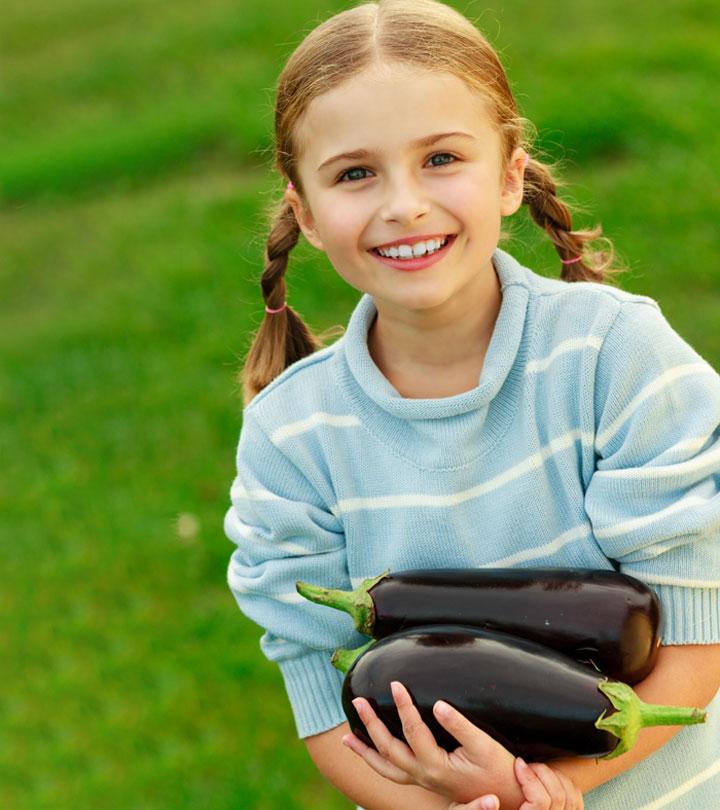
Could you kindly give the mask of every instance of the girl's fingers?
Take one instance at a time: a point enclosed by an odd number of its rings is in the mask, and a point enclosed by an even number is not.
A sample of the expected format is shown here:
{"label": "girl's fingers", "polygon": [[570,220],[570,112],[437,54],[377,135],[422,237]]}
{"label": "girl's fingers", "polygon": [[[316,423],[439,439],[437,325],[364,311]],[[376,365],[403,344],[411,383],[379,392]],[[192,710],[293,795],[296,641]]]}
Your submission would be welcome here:
{"label": "girl's fingers", "polygon": [[377,751],[368,746],[352,733],[342,737],[342,742],[352,751],[363,759],[370,767],[380,775],[400,784],[409,784],[413,783],[408,774],[403,770],[382,757]]}
{"label": "girl's fingers", "polygon": [[521,806],[519,810],[550,810],[551,804],[550,796],[544,785],[534,770],[519,757],[515,759],[514,769],[517,780],[521,787],[525,801]]}
{"label": "girl's fingers", "polygon": [[551,805],[553,810],[566,810],[566,803],[567,795],[565,787],[561,781],[557,772],[546,765],[541,763],[533,763],[530,769],[540,780],[551,799]]}
{"label": "girl's fingers", "polygon": [[[555,769],[551,769],[554,774],[562,785],[566,798],[565,810],[583,810],[584,806],[584,802],[582,794],[569,777],[564,774],[561,770]],[[540,764],[532,764],[528,766],[534,770]]]}
{"label": "girl's fingers", "polygon": [[408,691],[400,682],[394,681],[391,685],[391,689],[401,722],[405,739],[418,760],[426,767],[446,756],[444,750],[439,748],[432,733],[416,708]]}
{"label": "girl's fingers", "polygon": [[433,705],[433,712],[440,725],[452,735],[465,750],[469,758],[477,762],[481,762],[488,756],[493,745],[498,745],[490,736],[476,726],[453,707],[444,701],[440,700]]}
{"label": "girl's fingers", "polygon": [[415,755],[408,745],[393,736],[384,724],[377,716],[368,701],[363,698],[355,698],[352,702],[372,741],[380,756],[407,773],[413,773],[415,769]]}

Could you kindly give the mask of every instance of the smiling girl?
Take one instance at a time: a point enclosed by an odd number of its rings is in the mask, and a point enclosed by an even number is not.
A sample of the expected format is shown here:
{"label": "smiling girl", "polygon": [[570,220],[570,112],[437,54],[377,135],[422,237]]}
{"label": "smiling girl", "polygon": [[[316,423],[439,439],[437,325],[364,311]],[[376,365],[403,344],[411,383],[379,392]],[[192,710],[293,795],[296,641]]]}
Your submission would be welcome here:
{"label": "smiling girl", "polygon": [[[267,312],[243,368],[245,407],[226,533],[237,546],[229,565],[228,582],[243,612],[265,629],[261,649],[282,671],[300,737],[325,778],[368,810],[500,805],[504,808],[578,808],[598,810],[716,809],[720,786],[720,433],[720,377],[668,324],[655,301],[603,283],[614,271],[611,252],[594,249],[600,230],[576,231],[550,171],[536,156],[497,55],[473,25],[453,9],[431,0],[379,0],[340,13],[313,30],[290,56],[278,84],[275,122],[277,167],[287,183],[268,241],[262,290]],[[647,729],[631,751],[609,762],[569,759],[528,767],[450,708],[438,718],[459,741],[451,756],[434,745],[401,685],[395,691],[409,746],[393,738],[362,700],[358,706],[378,752],[349,734],[340,702],[341,675],[329,664],[332,649],[362,644],[346,616],[306,602],[294,591],[296,579],[347,590],[385,569],[511,566],[618,569],[653,586],[664,610],[663,644],[656,668],[635,690],[647,702],[709,706],[703,727]],[[325,348],[287,303],[284,273],[300,233],[327,257],[339,275],[362,294],[342,338]],[[545,279],[499,248],[502,222],[525,204],[558,252],[560,279]]]}

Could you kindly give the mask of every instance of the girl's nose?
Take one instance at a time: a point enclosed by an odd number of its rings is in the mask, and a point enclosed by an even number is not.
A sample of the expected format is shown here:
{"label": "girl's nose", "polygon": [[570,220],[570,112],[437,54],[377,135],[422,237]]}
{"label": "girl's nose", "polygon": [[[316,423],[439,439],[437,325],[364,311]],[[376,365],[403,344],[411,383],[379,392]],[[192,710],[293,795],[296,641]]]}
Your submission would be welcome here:
{"label": "girl's nose", "polygon": [[430,209],[429,201],[421,185],[417,181],[404,177],[388,181],[381,210],[382,219],[386,222],[395,222],[401,224],[409,224],[427,214]]}

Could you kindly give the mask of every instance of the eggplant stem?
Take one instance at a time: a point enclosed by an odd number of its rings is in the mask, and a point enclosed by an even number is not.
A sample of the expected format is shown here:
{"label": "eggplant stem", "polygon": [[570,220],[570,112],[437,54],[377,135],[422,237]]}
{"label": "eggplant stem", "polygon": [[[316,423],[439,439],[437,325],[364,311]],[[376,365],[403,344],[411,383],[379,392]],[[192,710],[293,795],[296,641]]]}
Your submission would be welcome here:
{"label": "eggplant stem", "polygon": [[332,665],[341,672],[346,673],[363,652],[375,643],[373,639],[358,648],[352,649],[340,648],[335,651],[331,658]]}
{"label": "eggplant stem", "polygon": [[370,591],[376,584],[389,575],[389,570],[380,575],[363,580],[353,592],[327,588],[300,581],[296,581],[296,590],[305,598],[318,604],[345,611],[351,616],[358,631],[366,635],[372,636],[375,618],[375,613],[373,601],[370,595]]}
{"label": "eggplant stem", "polygon": [[598,684],[598,688],[610,701],[617,711],[607,715],[605,710],[595,723],[596,728],[610,732],[619,739],[615,748],[600,759],[612,759],[630,750],[635,743],[640,730],[647,727],[669,725],[691,725],[705,722],[706,712],[698,708],[645,703],[627,684],[606,679]]}

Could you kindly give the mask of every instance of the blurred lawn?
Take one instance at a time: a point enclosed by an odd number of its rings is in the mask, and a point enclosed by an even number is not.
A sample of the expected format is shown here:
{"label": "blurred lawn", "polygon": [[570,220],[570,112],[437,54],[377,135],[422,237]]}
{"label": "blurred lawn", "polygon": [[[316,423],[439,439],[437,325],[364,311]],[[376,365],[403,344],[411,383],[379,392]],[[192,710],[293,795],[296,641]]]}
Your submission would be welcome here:
{"label": "blurred lawn", "polygon": [[[261,209],[281,188],[269,171],[273,84],[284,59],[305,31],[346,2],[314,2],[310,8],[290,0],[207,0],[201,5],[183,0],[5,0],[0,27],[0,565],[6,580],[0,591],[0,806],[20,810],[233,810],[237,808],[345,808],[350,805],[322,782],[297,739],[279,673],[258,652],[259,629],[239,614],[224,580],[231,547],[222,532],[242,411],[233,376],[263,313],[258,287],[264,235]],[[502,54],[523,110],[539,129],[538,145],[552,159],[564,158],[569,197],[586,208],[577,225],[601,223],[632,270],[620,285],[657,298],[674,327],[718,369],[720,363],[719,172],[720,12],[715,2],[504,2],[453,4],[476,19]],[[305,245],[294,254],[288,279],[292,303],[318,331],[346,321],[358,295]],[[556,274],[559,266],[546,238],[520,214],[508,249],[539,271]]]}

